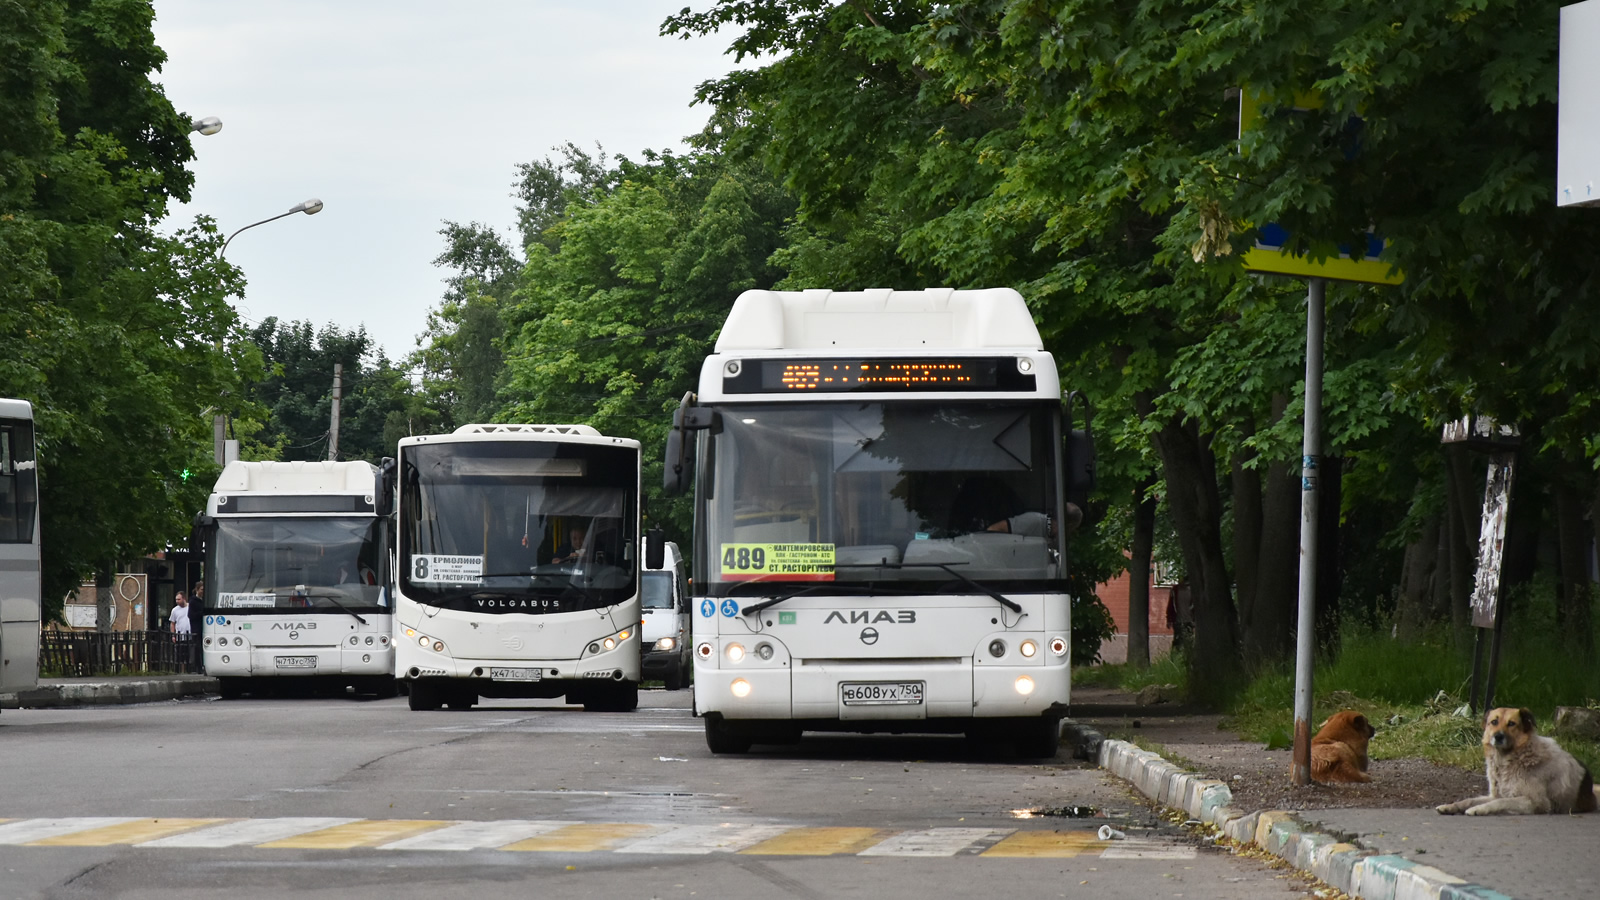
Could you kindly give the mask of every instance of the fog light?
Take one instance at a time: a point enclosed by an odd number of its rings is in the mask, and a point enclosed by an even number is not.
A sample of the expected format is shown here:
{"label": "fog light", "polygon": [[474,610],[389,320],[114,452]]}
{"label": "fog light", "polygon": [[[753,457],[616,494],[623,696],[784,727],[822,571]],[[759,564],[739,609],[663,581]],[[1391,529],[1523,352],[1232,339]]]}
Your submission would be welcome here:
{"label": "fog light", "polygon": [[991,656],[995,658],[999,658],[1004,656],[1006,652],[1006,645],[1004,641],[996,639],[989,644],[988,649]]}
{"label": "fog light", "polygon": [[1024,675],[1017,678],[1015,682],[1015,687],[1018,693],[1024,695],[1028,695],[1032,693],[1034,689],[1034,681],[1029,677]]}
{"label": "fog light", "polygon": [[696,649],[696,654],[703,660],[709,660],[712,656],[714,652],[713,646],[708,642],[701,642]]}
{"label": "fog light", "polygon": [[1067,641],[1061,637],[1056,637],[1051,640],[1050,647],[1052,653],[1058,657],[1063,656],[1067,652],[1068,646]]}
{"label": "fog light", "polygon": [[436,652],[442,652],[444,649],[444,644],[440,641],[435,641],[432,646],[432,649]]}
{"label": "fog light", "polygon": [[1025,640],[1020,644],[1019,649],[1022,656],[1026,658],[1030,658],[1034,657],[1037,651],[1037,646],[1035,642],[1031,640]]}
{"label": "fog light", "polygon": [[774,650],[771,644],[763,642],[755,648],[755,654],[762,660],[771,660],[774,654]]}
{"label": "fog light", "polygon": [[739,663],[745,655],[745,651],[741,644],[733,643],[727,646],[726,651],[727,656],[730,662]]}
{"label": "fog light", "polygon": [[733,694],[739,698],[745,698],[751,693],[751,684],[746,680],[741,678],[733,681],[730,687]]}
{"label": "fog light", "polygon": [[669,637],[665,637],[656,641],[652,648],[659,651],[669,651],[675,648],[676,644],[675,638]]}
{"label": "fog light", "polygon": [[600,650],[600,645],[596,642],[592,642],[588,647],[588,652],[593,653],[598,653]]}

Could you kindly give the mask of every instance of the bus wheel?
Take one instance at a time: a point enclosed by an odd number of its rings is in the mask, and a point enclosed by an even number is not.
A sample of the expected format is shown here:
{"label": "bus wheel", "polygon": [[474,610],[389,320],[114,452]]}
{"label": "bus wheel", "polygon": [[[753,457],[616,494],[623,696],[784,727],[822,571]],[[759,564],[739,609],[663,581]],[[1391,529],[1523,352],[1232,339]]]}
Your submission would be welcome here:
{"label": "bus wheel", "polygon": [[447,704],[451,710],[471,710],[478,700],[478,696],[474,690],[468,688],[451,692]]}
{"label": "bus wheel", "polygon": [[1060,733],[1060,720],[1053,717],[1044,717],[1039,719],[1028,719],[1019,723],[1015,732],[1014,742],[1017,753],[1020,757],[1045,759],[1054,758],[1058,752]]}
{"label": "bus wheel", "polygon": [[673,691],[679,690],[683,685],[683,678],[680,670],[675,667],[664,674],[664,686],[666,690]]}
{"label": "bus wheel", "polygon": [[222,699],[227,700],[239,699],[243,692],[243,685],[242,680],[236,677],[218,677],[219,692]]}
{"label": "bus wheel", "polygon": [[442,705],[442,691],[436,686],[424,683],[418,682],[410,685],[408,700],[409,708],[414,711],[420,711],[437,710]]}
{"label": "bus wheel", "polygon": [[377,676],[376,684],[376,688],[373,692],[374,696],[379,699],[387,699],[397,696],[399,688],[399,681],[392,676]]}
{"label": "bus wheel", "polygon": [[709,715],[704,718],[707,747],[715,754],[742,754],[748,752],[753,742],[745,734],[736,732],[730,724],[719,715]]}
{"label": "bus wheel", "polygon": [[638,708],[638,683],[623,682],[614,684],[594,686],[583,702],[585,711],[598,712],[632,712]]}

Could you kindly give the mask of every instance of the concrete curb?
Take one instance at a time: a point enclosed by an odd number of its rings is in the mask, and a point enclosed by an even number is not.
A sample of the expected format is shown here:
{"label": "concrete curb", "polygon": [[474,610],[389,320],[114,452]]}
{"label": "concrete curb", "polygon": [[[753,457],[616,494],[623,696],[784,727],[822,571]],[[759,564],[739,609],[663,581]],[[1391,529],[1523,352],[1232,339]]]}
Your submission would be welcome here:
{"label": "concrete curb", "polygon": [[25,691],[0,696],[0,708],[38,709],[159,702],[184,697],[218,693],[219,681],[211,676],[159,679],[126,679],[98,682],[81,682],[45,685]]}
{"label": "concrete curb", "polygon": [[1327,834],[1313,831],[1291,811],[1246,812],[1233,806],[1231,790],[1225,783],[1184,770],[1156,754],[1120,740],[1108,740],[1092,729],[1069,720],[1064,723],[1063,738],[1073,745],[1076,757],[1096,762],[1100,767],[1132,783],[1141,793],[1158,804],[1185,812],[1191,818],[1216,827],[1231,840],[1258,847],[1346,893],[1367,900],[1514,900],[1510,896],[1396,855],[1380,855]]}

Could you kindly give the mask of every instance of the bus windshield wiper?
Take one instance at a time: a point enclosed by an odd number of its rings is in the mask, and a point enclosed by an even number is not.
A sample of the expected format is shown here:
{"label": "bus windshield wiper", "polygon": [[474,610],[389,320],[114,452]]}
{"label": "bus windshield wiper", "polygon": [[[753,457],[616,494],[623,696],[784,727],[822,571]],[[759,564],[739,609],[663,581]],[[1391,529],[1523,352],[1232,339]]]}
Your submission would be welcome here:
{"label": "bus windshield wiper", "polygon": [[804,595],[821,593],[836,594],[850,594],[870,596],[873,592],[863,588],[835,586],[836,585],[809,585],[746,607],[741,610],[741,614],[748,616],[754,615],[766,609],[790,599]]}
{"label": "bus windshield wiper", "polygon": [[944,563],[931,562],[927,563],[912,563],[882,564],[887,568],[939,568],[965,584],[991,597],[1004,606],[1019,614],[1026,615],[1021,605],[1008,598],[993,588],[980,583],[955,570],[952,566],[957,565],[963,565],[967,563]]}
{"label": "bus windshield wiper", "polygon": [[329,601],[346,613],[354,617],[363,625],[368,624],[367,620],[341,603],[332,594],[311,594],[307,596],[320,597]]}

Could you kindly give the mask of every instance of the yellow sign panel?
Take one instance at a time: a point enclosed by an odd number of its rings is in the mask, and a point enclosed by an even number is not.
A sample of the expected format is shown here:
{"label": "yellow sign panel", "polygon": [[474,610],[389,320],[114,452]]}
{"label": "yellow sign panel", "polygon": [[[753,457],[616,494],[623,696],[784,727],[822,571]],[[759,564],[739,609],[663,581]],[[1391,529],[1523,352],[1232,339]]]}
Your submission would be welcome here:
{"label": "yellow sign panel", "polygon": [[835,545],[830,543],[726,543],[722,545],[721,576],[724,581],[757,580],[834,580]]}

